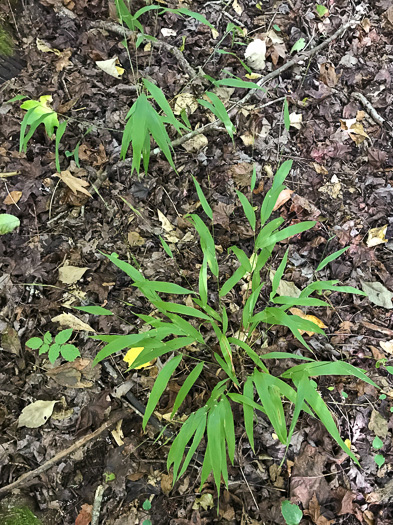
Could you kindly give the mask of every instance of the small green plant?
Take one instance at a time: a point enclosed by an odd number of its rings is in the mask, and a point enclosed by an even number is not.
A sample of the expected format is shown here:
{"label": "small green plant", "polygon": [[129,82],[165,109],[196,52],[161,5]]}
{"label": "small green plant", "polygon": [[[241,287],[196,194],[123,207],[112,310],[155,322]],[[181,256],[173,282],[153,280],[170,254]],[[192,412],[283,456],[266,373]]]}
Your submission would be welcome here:
{"label": "small green plant", "polygon": [[298,525],[303,517],[303,513],[299,507],[295,504],[291,504],[289,500],[284,500],[281,505],[281,511],[286,524],[289,525]]}
{"label": "small green plant", "polygon": [[13,215],[9,214],[0,214],[0,235],[4,235],[10,233],[20,225],[20,221],[19,218]]}
{"label": "small green plant", "polygon": [[322,18],[329,15],[329,10],[325,6],[320,4],[316,4],[315,8],[319,17]]}
{"label": "small green plant", "polygon": [[[150,511],[152,506],[150,500],[146,499],[143,503],[142,508],[146,511]],[[142,525],[152,525],[152,523],[149,519],[142,521]]]}
{"label": "small green plant", "polygon": [[[302,334],[308,332],[323,334],[323,330],[313,322],[292,314],[289,310],[292,306],[317,307],[329,307],[329,303],[313,295],[323,296],[324,291],[366,295],[351,286],[339,286],[337,280],[311,282],[301,292],[298,298],[278,294],[280,283],[285,271],[288,255],[288,249],[270,283],[263,279],[268,272],[267,262],[277,244],[314,227],[316,221],[306,221],[280,229],[284,221],[281,216],[270,220],[278,196],[285,187],[284,182],[291,168],[292,161],[286,161],[279,168],[261,206],[258,222],[254,206],[241,191],[237,193],[247,219],[254,234],[254,250],[250,255],[235,245],[230,248],[237,260],[238,267],[227,280],[221,277],[214,239],[208,227],[199,215],[191,214],[189,220],[198,232],[203,256],[199,274],[198,292],[171,282],[151,281],[145,278],[139,269],[119,259],[117,254],[107,255],[108,259],[132,279],[132,283],[151,303],[159,314],[151,315],[135,313],[147,326],[142,332],[128,335],[96,335],[95,339],[106,343],[94,360],[95,364],[112,355],[132,347],[139,351],[131,365],[134,369],[164,355],[170,355],[158,375],[148,400],[143,422],[145,428],[171,377],[183,358],[188,359],[187,347],[195,343],[199,350],[198,364],[192,369],[177,395],[172,412],[173,417],[198,379],[207,361],[213,357],[227,377],[215,385],[206,404],[190,414],[182,426],[170,449],[167,466],[173,469],[174,483],[185,472],[202,439],[206,437],[206,447],[201,475],[201,487],[212,471],[219,496],[221,480],[228,486],[227,457],[233,464],[236,446],[232,405],[238,402],[243,408],[245,429],[251,446],[255,451],[253,428],[257,410],[268,418],[279,441],[288,447],[297,422],[302,411],[320,420],[337,444],[357,463],[357,459],[341,437],[329,409],[318,392],[315,376],[351,375],[376,386],[361,370],[345,362],[316,361],[312,358],[288,352],[271,352],[260,356],[255,342],[265,337],[268,325],[280,325],[288,328],[306,349],[310,349]],[[240,280],[247,288],[240,324],[234,325],[230,322],[224,299],[230,292],[234,293]],[[270,372],[268,364],[270,359],[298,359],[304,363],[288,368],[278,377]],[[194,180],[201,206],[207,217],[212,221],[213,213],[199,184]],[[175,302],[174,296],[190,295],[193,306]],[[284,398],[293,405],[292,420],[287,427],[288,414],[283,403]],[[341,255],[341,250],[323,259],[319,268]],[[239,374],[239,360],[243,361],[247,374],[245,378]],[[169,256],[174,257],[166,242],[163,247]],[[206,341],[215,334],[216,345]],[[256,173],[254,169],[252,180],[252,190],[255,185]],[[219,292],[209,293],[210,283]],[[211,298],[216,296],[218,301],[211,303]],[[193,352],[190,363],[197,355]],[[168,299],[163,299],[160,294],[165,294]]]}
{"label": "small green plant", "polygon": [[66,329],[57,334],[54,339],[50,332],[46,332],[42,338],[36,337],[30,338],[26,343],[27,347],[34,350],[39,350],[39,355],[47,353],[49,361],[53,364],[58,358],[61,355],[66,361],[71,362],[81,355],[77,347],[72,344],[68,343],[72,335],[73,329]]}

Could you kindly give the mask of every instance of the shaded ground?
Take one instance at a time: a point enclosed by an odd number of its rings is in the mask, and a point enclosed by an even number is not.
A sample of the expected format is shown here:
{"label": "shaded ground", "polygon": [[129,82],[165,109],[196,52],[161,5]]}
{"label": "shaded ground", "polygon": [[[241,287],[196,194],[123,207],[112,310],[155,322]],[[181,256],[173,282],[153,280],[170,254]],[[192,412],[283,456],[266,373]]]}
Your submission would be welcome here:
{"label": "shaded ground", "polygon": [[[3,102],[20,93],[34,99],[51,93],[55,110],[71,118],[60,149],[63,170],[72,158],[64,155],[80,142],[81,173],[74,165],[74,174],[94,182],[103,172],[109,174],[92,198],[76,196],[55,177],[54,144],[38,129],[26,153],[18,153],[20,123],[24,115],[15,103],[1,105],[0,171],[19,174],[0,181],[1,210],[18,216],[22,223],[17,233],[0,237],[0,296],[2,344],[0,377],[1,485],[7,485],[28,470],[34,469],[77,438],[97,428],[123,402],[110,395],[116,385],[132,378],[131,392],[145,404],[157,369],[128,374],[121,356],[111,359],[112,368],[90,365],[100,346],[83,331],[74,339],[84,359],[74,366],[54,367],[23,344],[31,336],[48,331],[55,334],[60,326],[51,320],[72,305],[103,304],[119,317],[77,316],[99,333],[133,333],[140,323],[130,310],[150,314],[147,304],[130,285],[130,280],[111,266],[98,250],[140,262],[146,277],[182,283],[179,266],[191,285],[197,283],[196,261],[201,261],[196,235],[183,216],[199,207],[191,176],[198,178],[215,212],[215,245],[223,247],[222,264],[230,276],[235,261],[225,253],[233,243],[248,251],[252,239],[234,190],[238,188],[248,194],[253,162],[257,162],[259,187],[253,203],[259,206],[280,159],[295,159],[288,185],[295,193],[278,211],[289,223],[311,218],[320,221],[312,231],[290,241],[289,266],[284,278],[302,288],[325,253],[350,245],[345,255],[326,269],[325,276],[360,288],[363,282],[379,282],[392,291],[392,241],[371,248],[366,243],[368,230],[388,224],[386,237],[389,241],[392,201],[392,46],[393,18],[388,0],[355,5],[350,0],[331,2],[329,18],[319,19],[311,2],[242,2],[237,13],[231,3],[224,13],[221,2],[192,2],[188,8],[203,14],[220,32],[216,41],[208,27],[172,14],[147,14],[143,19],[145,30],[179,48],[185,36],[184,56],[194,68],[201,64],[208,75],[219,78],[224,67],[244,79],[244,69],[233,55],[212,54],[233,17],[256,36],[278,25],[283,42],[268,47],[267,71],[288,61],[291,47],[300,37],[318,42],[356,15],[362,22],[309,62],[292,68],[270,83],[268,93],[254,96],[247,107],[240,108],[234,121],[237,131],[235,146],[223,130],[206,133],[207,145],[192,152],[176,148],[176,174],[160,156],[152,158],[148,174],[139,179],[118,162],[124,118],[135,97],[135,76],[152,78],[171,100],[184,89],[199,97],[204,90],[201,81],[191,84],[177,61],[167,50],[141,47],[131,69],[120,37],[90,26],[93,21],[109,19],[107,2],[80,0],[63,5],[58,0],[40,0],[15,15],[27,66],[18,78],[2,87]],[[108,432],[22,488],[44,514],[43,523],[74,524],[83,504],[93,504],[95,488],[102,482],[104,472],[116,474],[104,494],[100,522],[107,524],[138,523],[150,517],[141,504],[153,494],[151,517],[152,523],[282,523],[280,500],[292,497],[303,505],[313,523],[385,524],[392,523],[392,376],[376,361],[391,358],[388,342],[392,339],[391,298],[387,295],[384,309],[361,297],[332,295],[332,310],[317,309],[315,313],[328,327],[328,338],[311,337],[310,343],[318,359],[344,359],[364,369],[383,388],[382,392],[356,381],[331,376],[320,381],[320,391],[336,416],[342,437],[350,440],[362,466],[358,468],[339,452],[320,426],[303,416],[283,467],[279,466],[286,450],[273,437],[271,427],[261,418],[256,427],[256,455],[252,453],[245,436],[241,413],[236,414],[238,446],[235,466],[229,469],[231,483],[221,502],[219,518],[214,509],[203,508],[198,491],[198,464],[169,492],[170,482],[164,465],[169,444],[155,441],[153,430],[143,435],[140,417],[132,412],[122,423],[123,446]],[[58,400],[53,417],[40,429],[18,428],[17,421],[23,407],[36,400]],[[197,390],[185,401],[184,414],[204,402],[215,381],[216,369],[206,372]],[[298,343],[282,329],[268,331],[268,346],[295,352]],[[94,63],[117,55],[126,71],[118,80],[99,70]],[[58,269],[64,264],[89,269],[73,286],[60,282]],[[171,383],[159,407],[163,415],[172,409],[174,396],[186,377],[187,369]],[[282,119],[282,97],[288,96],[290,112],[302,116],[302,126],[286,131]],[[381,127],[353,93],[362,93],[386,122]],[[158,239],[162,234],[177,247],[175,264],[169,261]],[[383,441],[384,466],[376,466],[372,442],[377,434]],[[244,58],[244,47],[232,42],[229,34],[219,46]],[[209,121],[201,107],[189,117],[192,127]],[[227,298],[235,322],[242,298],[240,293]],[[61,51],[60,56],[38,50],[36,38]],[[347,134],[348,119],[357,118],[363,132]],[[2,204],[12,190],[23,193],[17,205]],[[244,95],[243,89],[225,93],[233,102]],[[276,252],[273,263],[277,266],[286,245]],[[214,494],[213,483],[207,483],[202,494]],[[162,28],[175,30],[175,36],[163,36]],[[272,368],[279,373],[282,365],[277,361]]]}

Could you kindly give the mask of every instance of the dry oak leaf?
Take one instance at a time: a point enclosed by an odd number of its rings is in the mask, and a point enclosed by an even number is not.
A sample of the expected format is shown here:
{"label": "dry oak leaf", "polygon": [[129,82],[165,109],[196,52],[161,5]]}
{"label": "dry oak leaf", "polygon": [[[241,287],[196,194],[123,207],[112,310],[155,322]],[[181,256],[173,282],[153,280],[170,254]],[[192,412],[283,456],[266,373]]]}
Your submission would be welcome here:
{"label": "dry oak leaf", "polygon": [[312,520],[315,525],[331,525],[335,523],[335,520],[329,520],[322,515],[320,511],[320,505],[316,497],[315,492],[312,498],[309,503],[309,508],[304,511],[304,514],[310,516]]}
{"label": "dry oak leaf", "polygon": [[273,211],[275,211],[281,207],[283,205],[290,199],[292,194],[294,193],[293,190],[287,189],[285,189],[281,191],[278,197],[275,205],[273,209]]}
{"label": "dry oak leaf", "polygon": [[319,77],[322,82],[329,87],[334,87],[337,83],[339,78],[340,77],[336,74],[334,65],[328,62],[320,64],[320,77]]}
{"label": "dry oak leaf", "polygon": [[75,525],[88,525],[91,523],[93,506],[88,504],[83,504],[81,508],[81,510],[78,515],[75,522]]}
{"label": "dry oak leaf", "polygon": [[59,174],[54,174],[57,176],[70,188],[72,192],[76,195],[78,191],[92,198],[92,196],[85,188],[90,185],[88,182],[82,179],[73,176],[69,170],[64,170]]}
{"label": "dry oak leaf", "polygon": [[3,202],[6,205],[10,205],[15,204],[19,201],[22,196],[22,193],[23,192],[14,190],[14,191],[9,192],[7,196],[5,198]]}

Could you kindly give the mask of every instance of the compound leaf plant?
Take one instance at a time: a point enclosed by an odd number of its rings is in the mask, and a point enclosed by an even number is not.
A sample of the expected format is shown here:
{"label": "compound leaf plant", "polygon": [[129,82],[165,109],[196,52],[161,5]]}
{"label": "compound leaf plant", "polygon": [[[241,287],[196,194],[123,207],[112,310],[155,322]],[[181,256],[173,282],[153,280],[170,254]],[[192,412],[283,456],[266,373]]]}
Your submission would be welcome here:
{"label": "compound leaf plant", "polygon": [[[337,280],[311,282],[302,290],[299,298],[278,295],[277,291],[286,267],[288,252],[286,252],[273,278],[268,304],[261,306],[261,290],[268,285],[262,281],[262,274],[277,243],[314,227],[315,221],[303,222],[280,229],[284,219],[280,217],[270,220],[276,202],[293,161],[285,161],[278,170],[261,206],[259,232],[255,237],[254,250],[250,256],[237,246],[230,248],[238,261],[238,267],[226,281],[221,277],[214,240],[209,228],[198,214],[191,214],[189,218],[199,235],[203,258],[200,266],[198,292],[169,282],[152,281],[144,277],[140,270],[122,260],[115,254],[107,255],[108,259],[131,278],[134,286],[149,300],[159,314],[154,316],[135,314],[148,326],[142,332],[128,335],[98,335],[94,338],[107,344],[96,355],[95,363],[131,347],[143,348],[132,364],[133,370],[163,355],[170,355],[158,375],[150,395],[143,420],[144,429],[171,377],[183,359],[194,360],[188,359],[187,346],[195,343],[201,351],[199,362],[191,371],[177,395],[172,412],[173,417],[205,367],[204,352],[210,350],[217,363],[227,376],[215,385],[206,404],[189,415],[172,444],[167,461],[168,470],[173,467],[173,482],[183,475],[203,438],[207,442],[201,474],[201,487],[212,472],[219,496],[222,479],[228,487],[228,458],[233,465],[235,454],[235,432],[232,408],[234,403],[241,404],[243,411],[245,428],[251,447],[255,450],[253,430],[257,410],[268,418],[280,442],[288,447],[301,411],[320,420],[337,444],[357,463],[357,459],[341,437],[330,411],[318,392],[315,377],[327,375],[351,375],[376,386],[361,370],[345,362],[323,362],[288,352],[272,352],[260,356],[254,344],[263,328],[269,325],[279,325],[287,327],[306,349],[310,349],[302,334],[306,331],[323,334],[323,330],[312,321],[290,314],[291,306],[326,307],[330,304],[313,295],[329,291],[365,295],[351,286],[338,286]],[[230,326],[223,299],[242,280],[248,284],[240,326]],[[269,359],[302,359],[301,364],[288,368],[278,377],[270,373],[268,365]],[[247,219],[255,234],[257,224],[254,208],[240,191],[239,197]],[[160,294],[175,296],[190,295],[195,306],[189,306],[163,299]],[[235,363],[239,358],[248,359],[250,372],[246,378],[238,373]],[[208,217],[212,218],[211,210],[199,184],[194,180],[202,207]],[[293,406],[292,421],[288,425],[283,400],[288,400]],[[210,283],[219,289],[219,304],[211,304]],[[320,263],[319,269],[342,254],[341,249]],[[217,345],[208,344],[206,340],[214,332]]]}

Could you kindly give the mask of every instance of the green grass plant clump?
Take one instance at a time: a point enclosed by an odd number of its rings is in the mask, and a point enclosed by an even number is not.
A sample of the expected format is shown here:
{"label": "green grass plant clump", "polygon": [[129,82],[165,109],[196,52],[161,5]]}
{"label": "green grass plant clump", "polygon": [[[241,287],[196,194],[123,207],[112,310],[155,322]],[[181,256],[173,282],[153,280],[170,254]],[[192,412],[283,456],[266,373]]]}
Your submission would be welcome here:
{"label": "green grass plant clump", "polygon": [[[326,291],[365,295],[351,286],[340,286],[337,280],[322,281],[316,280],[305,287],[298,297],[278,295],[278,289],[287,264],[288,254],[287,250],[270,284],[262,280],[269,260],[277,244],[314,227],[317,222],[307,221],[281,228],[284,218],[271,218],[278,196],[285,187],[284,182],[291,168],[292,161],[285,161],[275,174],[272,186],[264,198],[258,218],[254,207],[242,192],[238,194],[245,215],[254,233],[254,249],[250,256],[237,246],[230,247],[238,262],[238,267],[229,279],[222,280],[214,239],[209,228],[199,215],[191,214],[189,218],[199,236],[203,256],[199,273],[199,283],[197,291],[170,282],[154,281],[145,278],[140,270],[119,258],[117,254],[107,255],[108,259],[131,278],[134,286],[150,301],[158,315],[135,314],[147,325],[140,333],[125,335],[98,335],[94,338],[106,344],[95,357],[95,363],[132,347],[143,348],[130,367],[135,369],[159,357],[169,356],[158,375],[148,401],[142,424],[145,428],[172,376],[184,359],[189,367],[196,358],[197,364],[193,367],[177,395],[172,412],[173,418],[207,365],[206,350],[210,351],[218,366],[227,376],[215,385],[206,404],[189,415],[172,444],[167,461],[168,469],[173,468],[174,483],[183,475],[203,438],[207,439],[201,475],[201,487],[212,471],[219,496],[222,479],[228,487],[228,459],[233,465],[236,445],[233,406],[238,403],[243,409],[245,429],[251,446],[255,451],[254,430],[256,410],[266,415],[279,441],[288,447],[301,411],[319,419],[339,446],[357,463],[357,459],[341,437],[330,411],[317,390],[316,376],[351,375],[376,386],[361,370],[344,361],[318,361],[312,358],[288,352],[271,352],[261,356],[255,342],[270,324],[287,327],[306,349],[311,350],[302,334],[306,331],[323,334],[323,330],[314,323],[289,312],[292,307],[330,307],[329,303],[318,297]],[[240,325],[234,326],[230,323],[223,298],[232,292],[241,280],[248,282],[247,299],[243,307]],[[273,359],[298,359],[300,364],[287,368],[278,378],[269,371],[269,362]],[[212,221],[213,214],[198,182],[194,179],[197,193],[206,216]],[[247,362],[247,377],[241,376],[234,363],[234,356],[240,357]],[[342,254],[345,249],[328,256],[318,265],[318,271]],[[270,288],[268,305],[261,305],[261,291]],[[193,306],[174,301],[176,297],[191,296]],[[201,354],[189,355],[186,348],[190,345],[197,345]],[[218,289],[219,302],[211,303],[210,287],[214,291]],[[284,407],[285,399],[293,406],[292,421]],[[162,243],[169,257],[174,257],[168,244]],[[206,340],[213,332],[216,340],[216,345]],[[252,190],[256,179],[254,170]]]}

